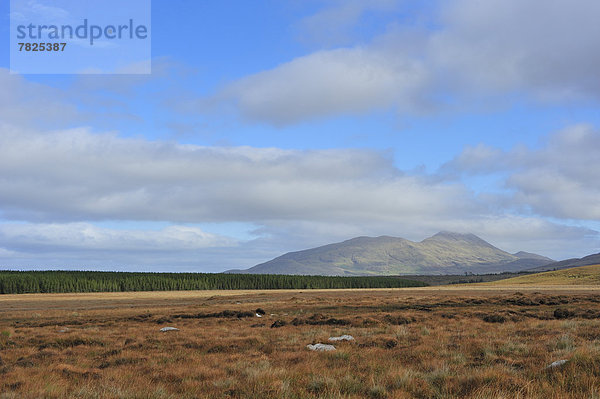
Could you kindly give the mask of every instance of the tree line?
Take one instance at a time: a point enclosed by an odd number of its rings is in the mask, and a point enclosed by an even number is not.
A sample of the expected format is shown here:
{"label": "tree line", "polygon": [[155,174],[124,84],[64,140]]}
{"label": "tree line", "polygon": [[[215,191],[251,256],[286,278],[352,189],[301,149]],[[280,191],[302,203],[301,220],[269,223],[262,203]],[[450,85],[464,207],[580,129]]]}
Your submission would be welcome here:
{"label": "tree line", "polygon": [[145,291],[196,290],[272,289],[331,289],[354,288],[396,288],[426,286],[426,283],[394,277],[372,276],[311,276],[289,275],[204,273],[170,273],[124,272],[76,271],[0,271],[0,294],[43,293],[111,292]]}

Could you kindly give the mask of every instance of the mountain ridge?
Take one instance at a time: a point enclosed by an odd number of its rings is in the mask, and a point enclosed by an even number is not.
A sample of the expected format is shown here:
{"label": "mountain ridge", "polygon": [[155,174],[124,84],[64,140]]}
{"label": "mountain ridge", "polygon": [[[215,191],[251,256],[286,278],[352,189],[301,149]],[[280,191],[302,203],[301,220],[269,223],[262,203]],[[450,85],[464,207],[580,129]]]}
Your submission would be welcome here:
{"label": "mountain ridge", "polygon": [[536,272],[541,271],[549,271],[565,269],[575,267],[586,266],[600,264],[600,253],[593,254],[580,258],[573,258],[551,263],[546,265],[541,265],[527,270]]}
{"label": "mountain ridge", "polygon": [[346,275],[389,275],[434,274],[495,273],[506,271],[518,271],[543,265],[555,261],[542,256],[521,251],[515,254],[511,254],[496,247],[472,233],[461,233],[442,231],[419,242],[414,242],[403,238],[388,236],[370,237],[364,236],[356,237],[340,242],[298,251],[290,252],[245,270],[231,270],[232,273]]}

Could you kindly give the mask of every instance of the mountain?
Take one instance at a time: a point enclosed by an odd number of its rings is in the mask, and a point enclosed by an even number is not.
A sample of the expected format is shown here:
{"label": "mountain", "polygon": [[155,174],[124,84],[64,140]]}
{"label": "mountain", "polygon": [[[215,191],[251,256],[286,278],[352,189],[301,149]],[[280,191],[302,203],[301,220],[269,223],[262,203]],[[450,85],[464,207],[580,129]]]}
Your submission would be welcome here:
{"label": "mountain", "polygon": [[337,275],[388,275],[433,274],[493,273],[507,271],[517,271],[553,262],[553,260],[539,255],[522,252],[511,254],[501,250],[472,234],[464,234],[449,232],[441,232],[420,242],[414,242],[406,239],[387,236],[375,237],[358,237],[345,241],[305,250],[288,253],[246,270],[237,270],[229,272],[263,274]]}
{"label": "mountain", "polygon": [[545,271],[558,270],[575,267],[593,265],[600,264],[600,253],[580,258],[574,258],[539,266],[529,269],[529,271]]}

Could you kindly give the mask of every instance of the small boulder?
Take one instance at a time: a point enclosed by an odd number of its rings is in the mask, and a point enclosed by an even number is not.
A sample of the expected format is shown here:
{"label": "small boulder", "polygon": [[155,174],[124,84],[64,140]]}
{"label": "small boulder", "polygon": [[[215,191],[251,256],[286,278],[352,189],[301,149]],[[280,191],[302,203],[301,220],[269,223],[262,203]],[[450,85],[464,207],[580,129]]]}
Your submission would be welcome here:
{"label": "small boulder", "polygon": [[179,331],[179,329],[174,327],[164,327],[159,330],[162,332],[175,331]]}
{"label": "small boulder", "polygon": [[266,314],[266,312],[261,308],[257,308],[255,311],[255,313],[261,315],[261,316]]}
{"label": "small boulder", "polygon": [[333,351],[337,349],[332,345],[327,344],[317,343],[318,344],[310,345],[312,344],[307,345],[307,347],[309,350],[316,351]]}
{"label": "small boulder", "polygon": [[562,359],[553,362],[545,368],[548,369],[554,369],[562,366],[566,364],[569,361],[566,359]]}
{"label": "small boulder", "polygon": [[259,318],[263,317],[261,314],[257,313],[255,313],[255,316]]}
{"label": "small boulder", "polygon": [[341,335],[343,336],[335,337],[329,337],[329,339],[328,340],[332,342],[339,341],[353,341],[355,340],[353,336],[349,335]]}

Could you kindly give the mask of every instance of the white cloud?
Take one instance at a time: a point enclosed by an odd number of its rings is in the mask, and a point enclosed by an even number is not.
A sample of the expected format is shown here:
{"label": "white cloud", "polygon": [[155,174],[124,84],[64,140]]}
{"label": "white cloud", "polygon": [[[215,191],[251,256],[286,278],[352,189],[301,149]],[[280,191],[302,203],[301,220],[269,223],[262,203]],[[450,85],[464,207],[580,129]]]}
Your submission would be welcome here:
{"label": "white cloud", "polygon": [[298,23],[299,36],[302,41],[308,42],[312,42],[329,47],[333,45],[346,45],[350,44],[355,40],[356,32],[360,26],[359,22],[366,16],[373,13],[380,14],[388,13],[398,9],[400,4],[400,0],[372,0],[368,1],[360,0],[343,0],[339,1],[333,1],[331,5],[325,8],[320,10],[314,14],[304,18]]}
{"label": "white cloud", "polygon": [[15,22],[29,22],[32,20],[42,20],[48,24],[57,24],[64,23],[65,19],[70,18],[70,13],[66,10],[62,8],[40,3],[39,1],[15,1],[11,2],[11,9],[10,18]]}
{"label": "white cloud", "polygon": [[218,99],[235,103],[245,118],[255,121],[265,121],[277,125],[284,125],[331,114],[362,113],[381,108],[400,107],[412,107],[421,100],[417,96],[427,81],[426,73],[419,61],[405,58],[400,54],[391,54],[373,49],[359,48],[351,48],[317,52],[303,57],[297,58],[274,69],[246,77],[227,86],[218,95]]}
{"label": "white cloud", "polygon": [[484,146],[470,147],[443,167],[443,171],[458,172],[472,175],[499,172],[506,174],[505,186],[514,192],[511,202],[515,205],[530,208],[534,213],[560,219],[600,220],[600,185],[600,168],[596,167],[600,162],[600,130],[588,125],[576,125],[565,129],[551,136],[541,148],[531,149],[521,146],[509,151],[504,151]]}
{"label": "white cloud", "polygon": [[[158,230],[150,228],[144,223],[137,223],[135,228],[114,228],[100,227],[90,223],[10,223],[0,223],[0,241],[4,247],[0,249],[0,268],[75,269],[115,270],[128,271],[205,271],[216,272],[243,266],[248,267],[263,260],[255,250],[241,247],[239,242],[227,237],[208,233],[196,227],[179,225],[171,225]],[[118,226],[130,223],[112,223]]]}
{"label": "white cloud", "polygon": [[11,75],[6,69],[0,68],[0,111],[0,122],[16,124],[20,126],[33,126],[37,124],[47,126],[63,126],[66,121],[79,120],[79,116],[75,107],[65,102],[65,92],[40,84],[27,81],[21,75]]}
{"label": "white cloud", "polygon": [[224,246],[232,246],[236,244],[234,240],[207,233],[194,227],[172,225],[160,230],[150,230],[112,229],[99,227],[89,223],[42,224],[24,223],[2,223],[0,227],[0,239],[4,245],[18,250],[31,249],[38,251],[73,250],[136,251],[182,251],[197,250],[201,248]]}
{"label": "white cloud", "polygon": [[541,98],[557,100],[568,100],[579,96],[590,95],[598,99],[600,95],[600,79],[596,72],[600,66],[600,55],[594,50],[600,46],[600,26],[595,18],[600,12],[600,3],[594,0],[557,1],[533,0],[494,0],[483,2],[475,0],[458,0],[443,4],[442,23],[446,28],[432,35],[429,49],[432,61],[437,67],[450,71],[457,79],[454,84],[462,86],[467,85],[474,91],[483,90],[502,93],[509,91],[527,91]]}
{"label": "white cloud", "polygon": [[[536,0],[456,0],[441,3],[438,19],[430,22],[436,29],[422,28],[400,21],[390,27],[387,33],[375,38],[369,43],[358,46],[317,51],[263,71],[242,78],[223,87],[208,102],[233,103],[241,115],[249,120],[279,125],[288,125],[316,118],[369,112],[375,110],[397,108],[400,114],[423,113],[452,104],[468,102],[479,106],[506,95],[522,95],[532,101],[557,102],[590,99],[597,102],[600,98],[600,51],[600,24],[596,23],[600,10],[600,2],[593,0],[558,1]],[[323,25],[320,21],[331,13],[336,16],[330,28],[336,30],[336,20],[343,26],[352,24],[366,9],[356,1],[321,11],[313,17],[317,26]]]}
{"label": "white cloud", "polygon": [[12,258],[18,255],[18,253],[14,251],[9,250],[5,248],[0,247],[0,258]]}
{"label": "white cloud", "polygon": [[433,183],[418,177],[404,175],[393,166],[393,161],[380,153],[363,150],[330,150],[306,151],[236,147],[206,147],[121,138],[113,134],[93,134],[83,129],[42,133],[6,127],[0,128],[0,169],[7,172],[0,175],[0,206],[6,218],[21,220],[75,221],[80,220],[158,220],[175,222],[300,220],[355,220],[362,223],[371,220],[400,220],[404,218],[435,217],[448,213],[464,212],[477,206],[470,200],[468,191],[460,185]]}

